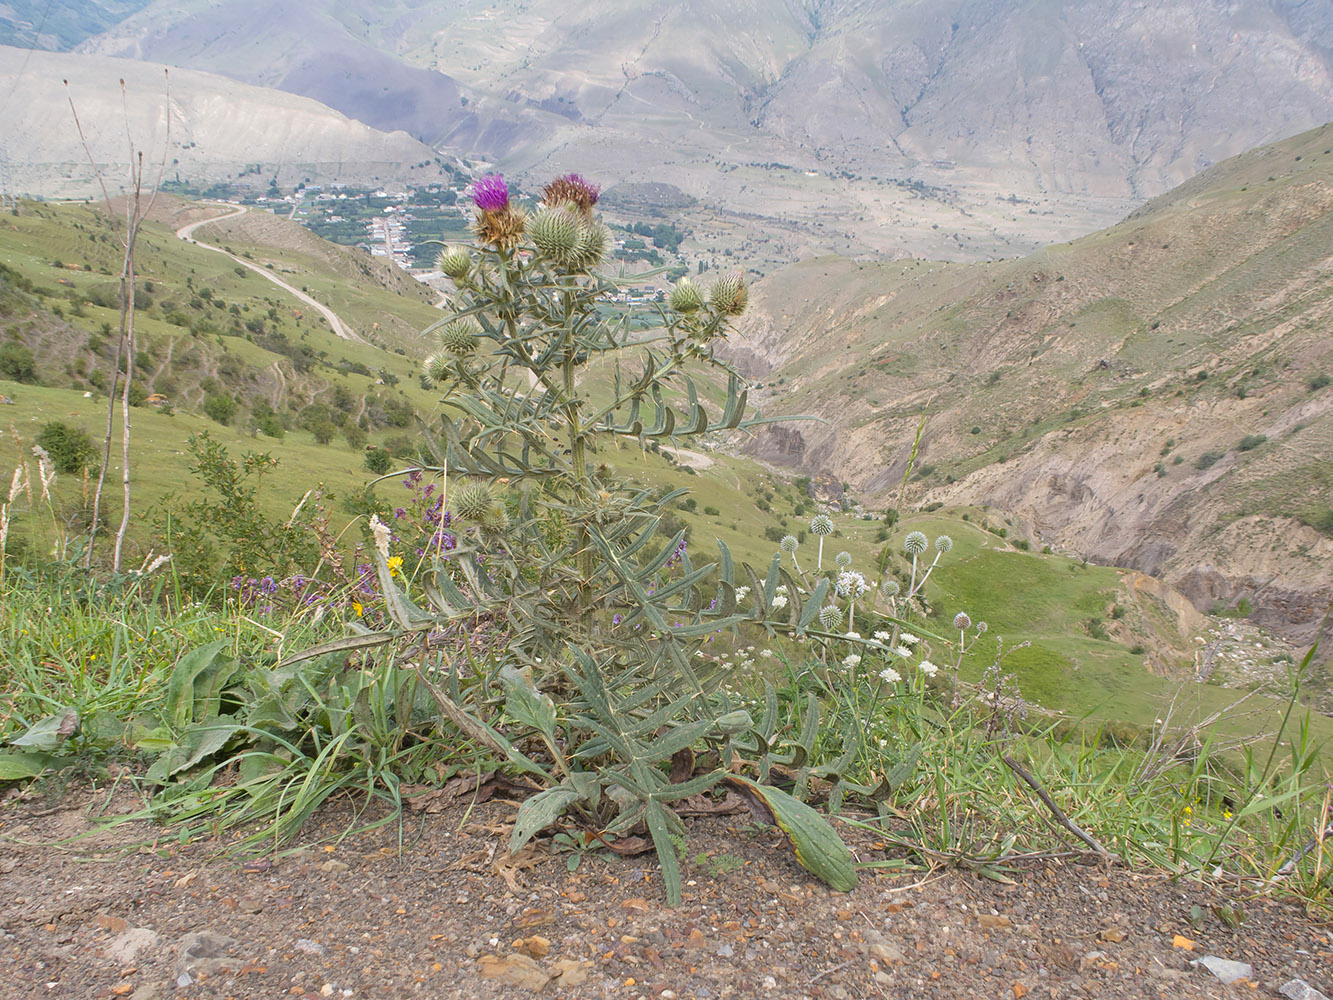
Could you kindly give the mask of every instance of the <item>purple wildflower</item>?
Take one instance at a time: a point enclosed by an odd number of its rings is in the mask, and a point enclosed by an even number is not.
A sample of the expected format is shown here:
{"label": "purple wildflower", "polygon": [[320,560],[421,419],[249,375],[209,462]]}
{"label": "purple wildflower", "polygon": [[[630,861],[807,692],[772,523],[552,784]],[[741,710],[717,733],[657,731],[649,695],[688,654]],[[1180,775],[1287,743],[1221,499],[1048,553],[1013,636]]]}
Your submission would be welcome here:
{"label": "purple wildflower", "polygon": [[543,189],[543,197],[548,205],[566,203],[571,204],[586,213],[597,203],[600,193],[600,186],[585,179],[580,173],[568,173],[554,180]]}
{"label": "purple wildflower", "polygon": [[406,516],[406,512],[405,508],[399,507],[394,509],[394,519],[400,519]]}
{"label": "purple wildflower", "polygon": [[509,201],[508,187],[501,174],[494,174],[484,176],[475,181],[471,187],[470,194],[476,207],[486,212],[496,212],[501,211],[508,207]]}
{"label": "purple wildflower", "polygon": [[621,623],[622,619],[621,615],[617,613],[613,617],[612,622],[613,626],[617,626]]}

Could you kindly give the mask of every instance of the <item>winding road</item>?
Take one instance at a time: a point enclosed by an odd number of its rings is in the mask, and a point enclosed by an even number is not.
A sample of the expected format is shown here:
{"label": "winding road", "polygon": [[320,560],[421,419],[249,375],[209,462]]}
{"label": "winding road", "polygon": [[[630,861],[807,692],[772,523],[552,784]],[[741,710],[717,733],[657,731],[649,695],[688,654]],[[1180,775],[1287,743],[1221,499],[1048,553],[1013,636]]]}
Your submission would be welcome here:
{"label": "winding road", "polygon": [[202,226],[236,217],[247,212],[247,207],[226,205],[233,210],[226,214],[198,221],[179,228],[176,232],[178,238],[203,248],[220,253],[282,288],[301,301],[318,311],[328,322],[333,332],[340,338],[363,344],[367,342],[327,306],[319,302],[306,293],[288,283],[267,269],[218,247],[194,239],[192,234]]}

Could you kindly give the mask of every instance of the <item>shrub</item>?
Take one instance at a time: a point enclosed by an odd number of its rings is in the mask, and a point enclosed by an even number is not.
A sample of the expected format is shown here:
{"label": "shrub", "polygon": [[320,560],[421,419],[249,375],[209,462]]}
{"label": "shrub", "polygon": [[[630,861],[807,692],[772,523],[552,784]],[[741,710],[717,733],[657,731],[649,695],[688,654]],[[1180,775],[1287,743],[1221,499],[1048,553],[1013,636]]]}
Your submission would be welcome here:
{"label": "shrub", "polygon": [[10,342],[0,345],[0,377],[19,383],[35,383],[39,380],[34,353],[24,345]]}
{"label": "shrub", "polygon": [[1195,468],[1199,470],[1205,470],[1209,468],[1225,456],[1225,452],[1212,451],[1201,454],[1195,461]]}
{"label": "shrub", "polygon": [[97,460],[99,452],[92,438],[82,429],[57,421],[45,423],[37,436],[36,443],[46,450],[58,472],[70,475],[78,475]]}
{"label": "shrub", "polygon": [[720,516],[720,511],[718,508],[711,506],[705,506],[703,509],[703,513],[708,516]]}
{"label": "shrub", "polygon": [[206,397],[203,406],[205,414],[211,419],[223,425],[229,425],[234,418],[238,408],[236,400],[232,396],[214,393]]}
{"label": "shrub", "polygon": [[391,455],[388,451],[381,448],[369,448],[365,453],[364,466],[367,470],[376,475],[383,475],[389,472],[393,464]]}
{"label": "shrub", "polygon": [[285,428],[280,417],[275,413],[269,413],[260,417],[257,422],[257,427],[260,433],[276,439],[282,439],[285,435]]}
{"label": "shrub", "polygon": [[1326,387],[1333,383],[1333,378],[1326,373],[1319,373],[1311,378],[1307,384],[1311,391],[1316,391]]}
{"label": "shrub", "polygon": [[1264,443],[1268,440],[1266,435],[1259,434],[1259,435],[1245,435],[1238,444],[1237,449],[1242,452],[1252,450]]}

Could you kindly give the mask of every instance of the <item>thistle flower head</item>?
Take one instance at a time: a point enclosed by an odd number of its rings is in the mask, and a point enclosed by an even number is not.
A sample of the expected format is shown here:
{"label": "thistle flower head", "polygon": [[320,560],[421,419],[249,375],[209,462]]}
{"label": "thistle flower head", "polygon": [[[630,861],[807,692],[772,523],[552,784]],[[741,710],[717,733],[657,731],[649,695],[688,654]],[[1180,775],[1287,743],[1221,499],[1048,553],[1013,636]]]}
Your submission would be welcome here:
{"label": "thistle flower head", "polygon": [[906,537],[904,541],[904,549],[907,554],[912,555],[918,555],[925,552],[928,545],[928,540],[926,535],[920,531],[912,531]]}
{"label": "thistle flower head", "polygon": [[858,572],[846,570],[838,575],[835,585],[835,594],[845,599],[857,600],[865,594],[869,586],[863,575]]}
{"label": "thistle flower head", "polygon": [[953,542],[950,536],[942,534],[935,539],[935,548],[940,553],[946,553],[952,549]]}
{"label": "thistle flower head", "polygon": [[587,180],[580,174],[571,172],[555,179],[543,187],[543,200],[549,206],[564,204],[573,206],[586,216],[590,215],[600,196],[600,186]]}
{"label": "thistle flower head", "polygon": [[669,298],[669,305],[672,310],[684,313],[693,313],[703,306],[704,298],[701,290],[689,277],[682,277],[673,288]]}
{"label": "thistle flower head", "polygon": [[840,568],[844,569],[851,565],[852,559],[851,554],[846,551],[840,551],[835,558],[835,564]]}
{"label": "thistle flower head", "polygon": [[834,530],[834,525],[832,520],[827,514],[818,514],[813,517],[810,523],[809,530],[817,536],[827,536],[832,534]]}
{"label": "thistle flower head", "polygon": [[583,227],[579,218],[564,206],[547,207],[534,216],[528,224],[527,233],[539,254],[562,265],[569,265],[574,259],[582,233]]}
{"label": "thistle flower head", "polygon": [[455,319],[448,322],[440,329],[439,334],[440,343],[445,350],[460,356],[470,354],[477,348],[478,342],[477,332],[478,328],[473,320],[469,319]]}
{"label": "thistle flower head", "polygon": [[502,250],[510,250],[520,242],[525,232],[526,224],[526,216],[522,209],[507,204],[497,211],[480,209],[475,216],[473,226],[478,239]]}
{"label": "thistle flower head", "polygon": [[840,608],[834,605],[827,605],[819,610],[818,619],[822,627],[826,630],[831,631],[835,630],[841,625],[843,618],[843,613]]}
{"label": "thistle flower head", "polygon": [[501,212],[509,207],[509,196],[508,187],[502,175],[497,173],[478,178],[470,187],[468,192],[476,207],[484,212],[493,213]]}
{"label": "thistle flower head", "polygon": [[743,313],[748,302],[748,291],[742,272],[738,270],[731,270],[716,281],[710,290],[710,303],[717,311],[730,316],[737,316]]}
{"label": "thistle flower head", "polygon": [[953,624],[954,628],[960,631],[966,630],[971,624],[970,616],[965,612],[960,612],[954,617]]}
{"label": "thistle flower head", "polygon": [[436,262],[437,267],[447,276],[454,279],[461,279],[469,273],[472,263],[470,254],[466,248],[454,246],[445,248],[439,255]]}
{"label": "thistle flower head", "polygon": [[976,630],[978,634],[985,633],[988,629],[988,625],[986,621],[981,621],[976,624]]}
{"label": "thistle flower head", "polygon": [[443,381],[447,377],[451,360],[445,352],[438,352],[427,357],[422,364],[422,371],[425,377],[435,382]]}
{"label": "thistle flower head", "polygon": [[887,597],[892,598],[899,594],[901,589],[899,584],[896,580],[890,579],[885,581],[881,585],[881,592]]}
{"label": "thistle flower head", "polygon": [[606,227],[599,223],[592,223],[581,228],[578,241],[571,254],[567,266],[574,270],[589,271],[602,262],[606,255],[610,240],[610,236]]}
{"label": "thistle flower head", "polygon": [[782,551],[789,553],[794,553],[798,547],[799,543],[797,537],[790,534],[783,536],[779,544]]}
{"label": "thistle flower head", "polygon": [[456,489],[452,497],[452,508],[456,516],[464,520],[482,521],[496,504],[496,496],[492,487],[488,484],[476,482],[468,482]]}

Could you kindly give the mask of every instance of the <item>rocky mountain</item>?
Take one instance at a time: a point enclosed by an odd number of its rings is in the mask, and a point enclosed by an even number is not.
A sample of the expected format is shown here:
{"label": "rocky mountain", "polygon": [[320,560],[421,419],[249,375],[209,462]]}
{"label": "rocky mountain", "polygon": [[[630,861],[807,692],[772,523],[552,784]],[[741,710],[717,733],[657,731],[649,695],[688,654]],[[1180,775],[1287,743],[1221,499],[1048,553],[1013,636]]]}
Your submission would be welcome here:
{"label": "rocky mountain", "polygon": [[[752,451],[766,459],[845,480],[889,503],[970,505],[1014,518],[1031,541],[1104,563],[1134,567],[1168,581],[1204,610],[1248,602],[1259,622],[1308,640],[1333,595],[1333,216],[1333,125],[1216,165],[1109,229],[1017,260],[986,264],[878,263],[824,257],[780,270],[759,284],[732,355],[766,384],[772,411],[814,413],[827,422],[779,425],[751,441]],[[902,486],[914,434],[925,421],[912,481]]]}
{"label": "rocky mountain", "polygon": [[308,99],[206,73],[139,62],[73,53],[43,52],[0,46],[0,92],[10,95],[0,107],[0,122],[14,190],[44,197],[85,197],[99,193],[71,108],[75,108],[90,150],[114,190],[123,184],[129,155],[127,133],[145,156],[147,178],[154,178],[165,153],[165,177],[207,182],[253,175],[256,186],[263,187],[274,177],[287,186],[306,180],[377,183],[409,178],[428,182],[444,176],[434,151],[405,133],[384,133]]}
{"label": "rocky mountain", "polygon": [[595,0],[574,6],[559,0],[354,3],[235,0],[157,0],[84,44],[89,51],[196,67],[309,96],[381,129],[405,129],[427,142],[538,178],[566,168],[595,172],[606,183],[668,183],[710,211],[706,234],[760,267],[818,251],[962,259],[1012,254],[1108,225],[1136,205],[1225,157],[1333,119],[1333,6],[1299,0],[1162,0],[1091,0],[1077,4],[1027,0],[760,0]]}

